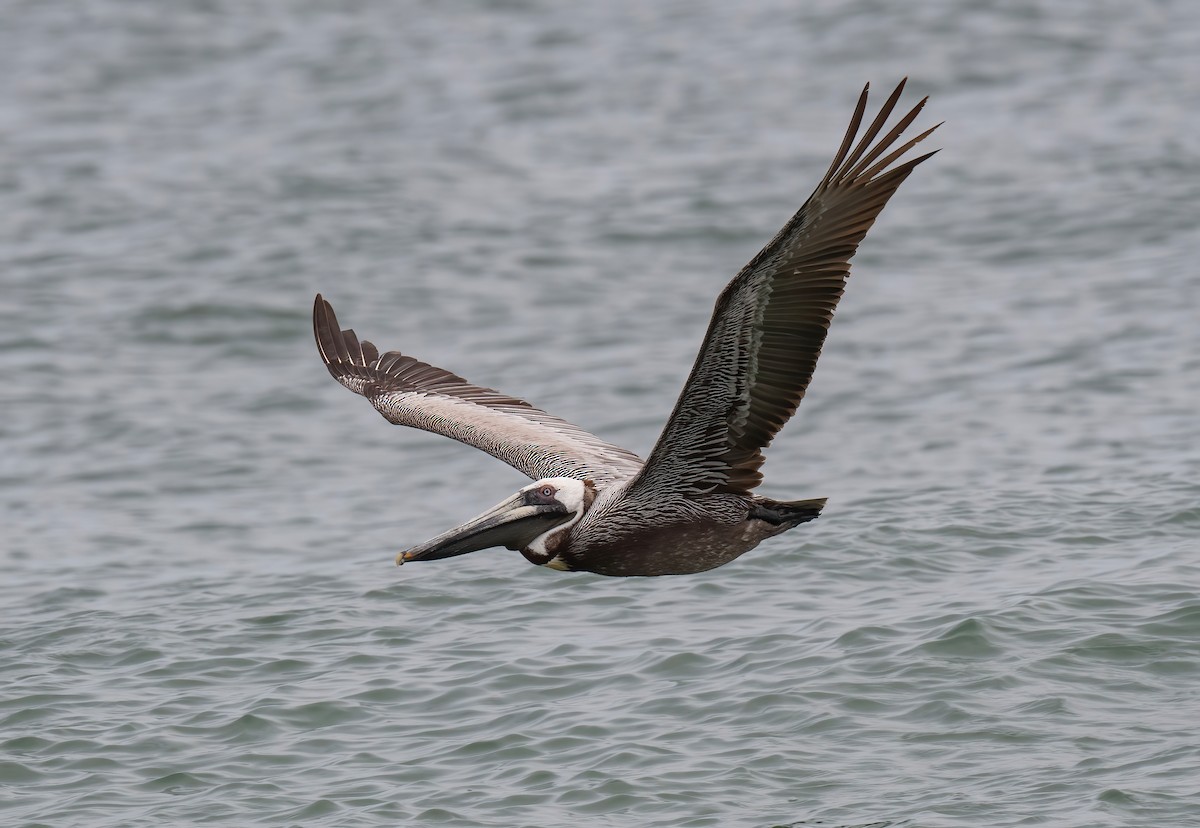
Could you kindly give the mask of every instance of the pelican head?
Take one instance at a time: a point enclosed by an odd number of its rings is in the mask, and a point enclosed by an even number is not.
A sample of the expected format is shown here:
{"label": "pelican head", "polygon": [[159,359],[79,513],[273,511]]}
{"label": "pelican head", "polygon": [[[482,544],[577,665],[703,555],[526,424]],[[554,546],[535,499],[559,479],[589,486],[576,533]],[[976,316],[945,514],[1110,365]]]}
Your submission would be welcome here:
{"label": "pelican head", "polygon": [[501,546],[514,550],[529,550],[529,559],[545,557],[548,561],[552,556],[547,549],[547,541],[568,529],[580,519],[595,497],[595,489],[591,482],[571,478],[553,477],[536,481],[477,517],[426,542],[401,553],[396,560],[397,565],[416,560],[438,560],[488,548]]}

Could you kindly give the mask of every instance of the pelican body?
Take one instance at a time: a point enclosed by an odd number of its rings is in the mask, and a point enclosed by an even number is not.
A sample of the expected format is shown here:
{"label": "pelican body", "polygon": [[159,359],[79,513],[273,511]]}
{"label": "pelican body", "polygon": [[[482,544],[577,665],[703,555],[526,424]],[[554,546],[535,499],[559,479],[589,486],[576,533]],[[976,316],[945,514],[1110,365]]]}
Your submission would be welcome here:
{"label": "pelican body", "polygon": [[762,452],[796,410],[806,390],[849,273],[849,261],[886,203],[915,167],[935,153],[895,163],[937,126],[901,143],[902,136],[924,106],[924,99],[884,132],[905,85],[902,80],[857,142],[869,91],[864,88],[840,148],[813,194],[767,245],[732,280],[720,294],[693,369],[657,443],[645,460],[517,398],[470,383],[454,374],[394,351],[384,353],[339,325],[331,305],[319,294],[314,304],[314,331],[320,355],[335,380],[368,399],[389,422],[434,432],[470,444],[510,464],[534,481],[480,516],[398,555],[397,563],[443,559],[496,546],[517,550],[533,564],[569,571],[586,571],[614,577],[699,573],[729,563],[771,537],[818,517],[826,499],[776,501],[752,493],[761,480]]}

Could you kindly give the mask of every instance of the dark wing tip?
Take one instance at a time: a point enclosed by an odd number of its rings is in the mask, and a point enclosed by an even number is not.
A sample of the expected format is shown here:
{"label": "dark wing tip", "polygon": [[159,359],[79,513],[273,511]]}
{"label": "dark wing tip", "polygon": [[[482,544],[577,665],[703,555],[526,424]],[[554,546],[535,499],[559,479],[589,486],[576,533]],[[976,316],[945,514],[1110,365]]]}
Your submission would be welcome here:
{"label": "dark wing tip", "polygon": [[907,77],[894,88],[869,123],[865,117],[869,85],[863,89],[836,155],[813,195],[764,250],[753,259],[743,273],[767,265],[772,298],[763,305],[756,324],[769,358],[758,360],[754,381],[736,428],[731,429],[722,459],[727,477],[717,485],[720,492],[748,493],[762,481],[763,450],[797,409],[809,383],[835,307],[842,294],[854,252],[885,205],[912,170],[935,154],[937,150],[909,159],[904,156],[941,124],[910,138],[903,137],[927,103],[924,97],[889,125],[895,116]]}
{"label": "dark wing tip", "polygon": [[314,335],[318,348],[319,353],[326,365],[330,366],[337,361],[337,350],[331,330],[330,319],[333,319],[333,330],[337,330],[336,325],[336,318],[329,303],[318,293],[315,298],[313,312],[313,321]]}
{"label": "dark wing tip", "polygon": [[378,360],[378,351],[370,341],[360,341],[353,329],[341,329],[332,307],[321,294],[317,294],[314,303],[313,318],[314,334],[320,356],[333,377],[346,385],[347,378],[371,379],[372,373],[367,370]]}
{"label": "dark wing tip", "polygon": [[470,384],[462,377],[397,351],[391,351],[381,354],[372,342],[358,339],[354,329],[341,329],[331,304],[318,293],[314,303],[313,319],[314,333],[320,355],[332,376],[351,390],[368,397],[389,390],[418,390],[446,395],[486,405],[533,409],[531,405],[523,400]]}
{"label": "dark wing tip", "polygon": [[[869,83],[863,90],[840,147],[817,190],[857,181],[866,183],[878,175],[906,152],[937,129],[941,124],[933,126],[889,153],[880,161],[880,156],[889,151],[920,113],[928,100],[928,96],[922,98],[880,139],[880,134],[893,113],[909,79],[905,76],[893,90],[861,137],[858,135],[865,112]],[[909,170],[917,164],[905,164]],[[929,157],[924,155],[917,163]]]}

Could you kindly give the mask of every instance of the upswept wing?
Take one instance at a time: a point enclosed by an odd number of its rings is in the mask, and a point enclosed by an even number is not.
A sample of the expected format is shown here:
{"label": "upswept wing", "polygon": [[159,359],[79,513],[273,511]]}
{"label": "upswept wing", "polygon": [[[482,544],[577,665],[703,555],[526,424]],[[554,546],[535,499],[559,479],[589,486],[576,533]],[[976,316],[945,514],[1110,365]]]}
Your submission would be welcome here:
{"label": "upswept wing", "polygon": [[593,480],[598,486],[630,478],[641,468],[642,460],[631,452],[605,442],[578,427],[541,410],[520,399],[474,385],[449,372],[394,351],[380,355],[372,342],[359,341],[353,330],[341,330],[331,305],[317,294],[314,307],[314,331],[320,354],[332,376],[347,388],[367,398],[388,421],[433,432],[464,442],[499,458],[531,478],[564,477]]}
{"label": "upswept wing", "polygon": [[936,126],[892,149],[926,103],[923,99],[875,144],[905,85],[902,80],[857,144],[853,144],[867,104],[867,87],[863,91],[842,144],[823,180],[797,213],[727,286],[717,301],[710,325],[694,366],[672,414],[641,473],[631,484],[631,493],[674,493],[685,496],[708,492],[749,493],[761,480],[762,451],[797,409],[809,383],[849,271],[849,259],[892,195],[913,169],[934,152],[891,167],[898,158],[931,133]]}

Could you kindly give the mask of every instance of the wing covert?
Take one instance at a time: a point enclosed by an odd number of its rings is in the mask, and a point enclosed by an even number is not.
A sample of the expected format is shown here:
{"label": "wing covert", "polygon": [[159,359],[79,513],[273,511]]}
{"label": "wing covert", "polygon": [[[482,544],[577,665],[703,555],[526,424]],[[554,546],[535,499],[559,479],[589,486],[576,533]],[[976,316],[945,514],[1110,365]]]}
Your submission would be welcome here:
{"label": "wing covert", "polygon": [[845,287],[852,256],[888,200],[914,168],[935,153],[923,155],[893,167],[894,162],[933,131],[934,127],[893,148],[925,104],[923,99],[874,145],[905,87],[901,81],[856,145],[869,91],[864,88],[843,141],[829,169],[811,196],[770,242],[735,276],[718,298],[710,324],[695,363],[674,410],[643,469],[631,485],[631,491],[673,492],[684,496],[710,492],[749,493],[761,480],[762,451],[796,411],[812,376],[835,309]]}
{"label": "wing covert", "polygon": [[540,410],[524,400],[470,383],[454,374],[392,350],[381,355],[371,342],[359,341],[353,330],[341,330],[331,305],[318,293],[314,306],[314,333],[321,356],[332,376],[347,388],[367,398],[386,419],[395,424],[409,426],[447,436],[487,452],[534,479],[557,476],[592,480],[599,486],[630,478],[641,468],[642,460],[630,451],[607,443],[575,425]]}

